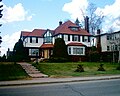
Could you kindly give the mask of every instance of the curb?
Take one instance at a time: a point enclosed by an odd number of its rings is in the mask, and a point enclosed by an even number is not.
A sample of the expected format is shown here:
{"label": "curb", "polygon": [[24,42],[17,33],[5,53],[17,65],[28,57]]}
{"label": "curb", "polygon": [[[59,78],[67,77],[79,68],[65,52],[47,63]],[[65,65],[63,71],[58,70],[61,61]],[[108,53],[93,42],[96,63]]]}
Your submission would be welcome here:
{"label": "curb", "polygon": [[[77,82],[91,81],[105,80],[118,79],[120,79],[120,76],[111,76],[113,77],[108,77],[96,78],[92,77],[94,78],[84,79],[75,79],[73,78],[72,80],[68,80],[60,79],[62,80],[58,79],[54,79],[49,81],[44,81],[40,82],[42,81],[36,81],[35,79],[35,82],[23,82],[19,83],[21,82],[17,83],[19,82],[13,83],[7,83],[1,84],[0,82],[0,87],[5,86],[16,86],[29,85],[43,84],[47,84],[60,83],[64,83]],[[25,81],[30,81],[28,80],[27,80]],[[8,82],[9,82],[9,81],[8,80]],[[13,80],[13,82],[14,82],[14,81]]]}

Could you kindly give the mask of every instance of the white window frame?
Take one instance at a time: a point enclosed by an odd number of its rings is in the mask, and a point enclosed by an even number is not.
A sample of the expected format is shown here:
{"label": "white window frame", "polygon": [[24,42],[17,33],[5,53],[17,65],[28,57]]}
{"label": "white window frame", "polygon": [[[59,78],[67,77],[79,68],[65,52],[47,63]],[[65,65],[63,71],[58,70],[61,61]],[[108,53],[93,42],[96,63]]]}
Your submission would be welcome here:
{"label": "white window frame", "polygon": [[[68,54],[71,55],[85,55],[85,47],[83,46],[68,46]],[[82,53],[81,51],[82,49]]]}
{"label": "white window frame", "polygon": [[39,49],[29,49],[29,56],[39,56]]}
{"label": "white window frame", "polygon": [[75,35],[74,37],[74,41],[78,41],[78,35]]}

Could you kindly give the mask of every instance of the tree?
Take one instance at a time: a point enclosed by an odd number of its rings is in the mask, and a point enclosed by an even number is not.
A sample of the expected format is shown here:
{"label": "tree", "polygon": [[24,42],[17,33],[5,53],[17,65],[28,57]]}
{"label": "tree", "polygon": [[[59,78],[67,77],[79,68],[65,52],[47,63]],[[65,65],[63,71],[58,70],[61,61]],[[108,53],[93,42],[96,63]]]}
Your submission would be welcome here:
{"label": "tree", "polygon": [[96,47],[94,46],[92,46],[90,51],[88,53],[88,57],[90,62],[96,62],[100,61],[100,56],[99,52],[98,52]]}
{"label": "tree", "polygon": [[64,40],[62,38],[58,38],[54,40],[56,41],[55,42],[53,50],[53,57],[54,61],[59,62],[63,62],[68,60],[68,56],[67,47]]}
{"label": "tree", "polygon": [[[82,10],[81,10],[83,14],[84,19],[86,19],[86,17],[89,17],[89,30],[92,35],[95,35],[95,32],[99,29],[101,29],[101,26],[104,18],[103,13],[102,11],[97,12],[97,13],[96,15],[97,7],[94,5],[96,4],[90,3],[86,11],[87,11],[86,14],[87,12],[87,16],[85,16]],[[99,13],[99,14],[98,15],[98,13]]]}
{"label": "tree", "polygon": [[15,45],[13,51],[13,56],[16,61],[24,61],[28,60],[28,58],[27,54],[23,45],[23,42],[20,38],[19,40]]}

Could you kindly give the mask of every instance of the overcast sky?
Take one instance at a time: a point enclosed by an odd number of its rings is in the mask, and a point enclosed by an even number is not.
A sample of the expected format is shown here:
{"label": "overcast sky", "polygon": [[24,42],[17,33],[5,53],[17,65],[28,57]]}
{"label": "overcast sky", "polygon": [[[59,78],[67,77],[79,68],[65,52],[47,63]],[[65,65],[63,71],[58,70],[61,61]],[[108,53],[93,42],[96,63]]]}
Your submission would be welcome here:
{"label": "overcast sky", "polygon": [[110,27],[113,27],[115,31],[119,31],[120,29],[118,25],[120,25],[120,19],[117,18],[120,16],[120,0],[3,0],[2,3],[4,5],[3,9],[3,16],[1,20],[0,21],[3,25],[0,29],[1,33],[0,34],[2,37],[3,43],[2,41],[1,48],[2,54],[0,55],[6,54],[7,49],[10,48],[10,50],[12,50],[14,46],[14,45],[18,40],[20,37],[20,33],[22,30],[31,31],[36,28],[39,29],[55,29],[58,25],[58,23],[60,20],[64,22],[65,21],[69,19],[70,20],[74,22],[77,17],[80,21],[83,19],[83,18],[81,10],[83,10],[84,11],[84,15],[88,15],[87,14],[85,11],[88,6],[90,2],[95,4],[97,8],[97,12],[95,13],[99,13],[99,11],[102,11],[105,17],[105,19],[103,29],[103,33],[106,33]]}

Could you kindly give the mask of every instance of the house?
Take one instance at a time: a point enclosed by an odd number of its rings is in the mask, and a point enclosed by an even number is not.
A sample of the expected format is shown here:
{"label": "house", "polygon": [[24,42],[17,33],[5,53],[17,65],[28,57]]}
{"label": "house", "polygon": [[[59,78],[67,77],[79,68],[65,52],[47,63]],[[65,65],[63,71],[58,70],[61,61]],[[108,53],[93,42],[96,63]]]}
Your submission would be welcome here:
{"label": "house", "polygon": [[100,40],[101,46],[101,50],[103,57],[107,57],[107,55],[112,56],[112,58],[113,60],[111,61],[115,61],[120,60],[120,31],[115,32],[109,33],[100,34]]}
{"label": "house", "polygon": [[[85,30],[80,28],[77,24],[74,23],[69,20],[63,23],[60,20],[59,25],[55,30],[45,29],[35,29],[31,32],[25,31],[21,31],[21,36],[19,37],[23,40],[23,44],[26,49],[27,53],[28,54],[30,58],[37,58],[35,57],[42,58],[50,58],[50,57],[53,53],[53,48],[55,41],[56,38],[60,38],[64,39],[65,42],[67,46],[68,53],[73,60],[75,60],[74,59],[78,61],[79,60],[84,60],[86,55],[86,49],[92,46],[91,42],[94,37],[89,33]],[[62,46],[61,47],[62,49]]]}

